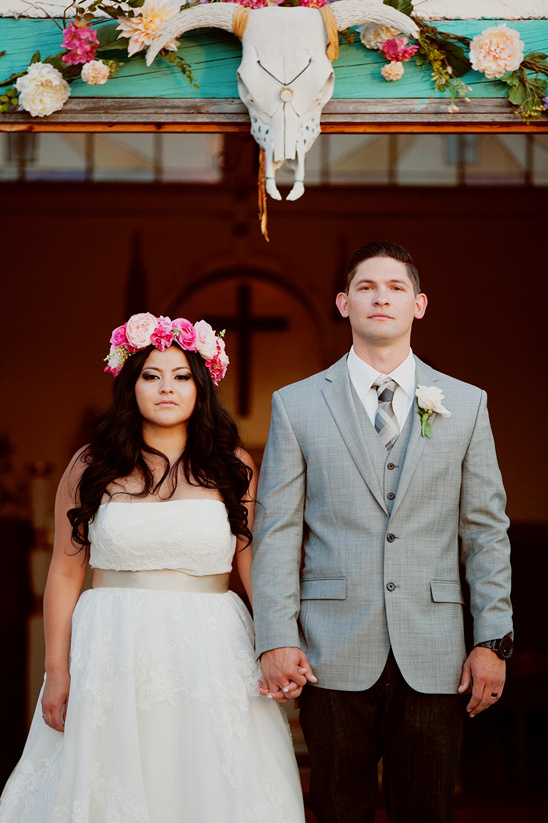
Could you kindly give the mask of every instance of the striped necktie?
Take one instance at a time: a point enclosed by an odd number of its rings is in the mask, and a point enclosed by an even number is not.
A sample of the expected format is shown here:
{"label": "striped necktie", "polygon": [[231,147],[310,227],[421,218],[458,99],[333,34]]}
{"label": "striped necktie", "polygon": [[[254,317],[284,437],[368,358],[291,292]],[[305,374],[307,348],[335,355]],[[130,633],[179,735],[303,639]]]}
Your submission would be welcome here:
{"label": "striped necktie", "polygon": [[378,405],[375,420],[375,428],[378,433],[383,444],[388,451],[393,447],[399,435],[399,425],[393,409],[393,397],[397,385],[395,381],[389,378],[379,378],[373,383],[372,387],[377,391],[378,399]]}

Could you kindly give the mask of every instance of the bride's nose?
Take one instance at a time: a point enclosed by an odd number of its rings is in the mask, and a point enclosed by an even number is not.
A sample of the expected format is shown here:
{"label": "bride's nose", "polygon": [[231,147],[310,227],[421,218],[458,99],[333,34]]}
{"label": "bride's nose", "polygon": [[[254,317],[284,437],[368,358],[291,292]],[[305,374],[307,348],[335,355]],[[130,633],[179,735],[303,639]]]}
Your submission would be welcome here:
{"label": "bride's nose", "polygon": [[165,394],[169,393],[173,393],[173,389],[171,385],[169,384],[164,384],[160,389],[161,393]]}

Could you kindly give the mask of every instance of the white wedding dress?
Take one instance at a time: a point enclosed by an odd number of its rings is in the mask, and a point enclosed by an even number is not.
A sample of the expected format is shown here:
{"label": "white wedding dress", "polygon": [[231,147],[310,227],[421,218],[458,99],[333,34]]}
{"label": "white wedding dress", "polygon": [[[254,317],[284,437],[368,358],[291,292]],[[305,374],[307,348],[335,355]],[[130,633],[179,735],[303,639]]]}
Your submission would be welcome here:
{"label": "white wedding dress", "polygon": [[[260,672],[254,656],[252,623],[244,604],[233,592],[219,593],[164,591],[113,587],[87,590],[80,597],[73,616],[70,666],[71,686],[64,734],[48,728],[41,717],[40,698],[21,760],[7,784],[0,803],[0,823],[304,823],[300,783],[287,723],[278,704],[255,693]],[[223,503],[210,498],[151,503],[140,501],[102,504],[90,526],[90,563],[95,568],[117,570],[174,569],[198,576],[220,574],[230,571],[235,545]]]}

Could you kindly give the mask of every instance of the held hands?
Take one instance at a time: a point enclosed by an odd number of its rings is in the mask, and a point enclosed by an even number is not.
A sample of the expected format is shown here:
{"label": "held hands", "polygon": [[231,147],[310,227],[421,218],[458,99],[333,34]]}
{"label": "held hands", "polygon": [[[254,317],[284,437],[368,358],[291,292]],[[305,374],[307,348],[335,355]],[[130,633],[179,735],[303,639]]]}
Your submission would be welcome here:
{"label": "held hands", "polygon": [[60,732],[64,732],[65,719],[67,710],[70,686],[70,676],[68,670],[64,671],[55,671],[46,675],[46,682],[42,699],[42,716],[46,724],[52,728]]}
{"label": "held hands", "polygon": [[280,702],[285,702],[300,695],[304,686],[307,682],[316,683],[317,679],[312,670],[305,654],[298,647],[283,647],[270,650],[262,654],[261,661],[263,676],[263,681],[259,681],[258,693]]}
{"label": "held hands", "polygon": [[471,652],[464,664],[458,694],[466,693],[472,685],[472,695],[466,709],[471,718],[493,705],[500,697],[504,687],[506,672],[506,662],[498,657],[491,649],[476,646]]}

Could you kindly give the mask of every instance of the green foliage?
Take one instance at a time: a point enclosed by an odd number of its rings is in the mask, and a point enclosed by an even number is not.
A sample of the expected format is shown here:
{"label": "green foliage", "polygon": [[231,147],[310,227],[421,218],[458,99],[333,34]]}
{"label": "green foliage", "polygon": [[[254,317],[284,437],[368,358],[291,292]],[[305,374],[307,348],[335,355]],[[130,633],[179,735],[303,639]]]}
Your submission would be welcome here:
{"label": "green foliage", "polygon": [[412,0],[383,0],[384,4],[391,7],[396,9],[406,15],[411,16],[413,9]]}
{"label": "green foliage", "polygon": [[439,46],[444,50],[448,64],[452,70],[452,75],[457,78],[462,76],[472,69],[471,64],[462,47],[455,43],[446,41],[441,41],[441,44],[439,41]]}
{"label": "green foliage", "polygon": [[17,107],[19,103],[18,93],[15,88],[11,87],[6,89],[5,89],[4,93],[0,95],[0,112],[6,112],[12,107]]}

